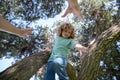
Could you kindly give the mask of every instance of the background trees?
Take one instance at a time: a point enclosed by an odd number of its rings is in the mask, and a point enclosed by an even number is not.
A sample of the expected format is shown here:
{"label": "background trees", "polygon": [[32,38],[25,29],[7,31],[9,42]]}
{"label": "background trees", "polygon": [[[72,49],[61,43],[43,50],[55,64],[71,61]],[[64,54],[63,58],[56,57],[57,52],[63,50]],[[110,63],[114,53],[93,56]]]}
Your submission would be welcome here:
{"label": "background trees", "polygon": [[[114,32],[114,28],[112,28],[114,33],[110,32],[108,31],[108,35],[106,30],[112,31],[111,29],[112,25],[113,27],[117,25],[119,28],[120,22],[120,9],[119,11],[120,5],[119,6],[120,2],[119,0],[116,1],[112,0],[100,0],[102,1],[95,0],[87,1],[89,0],[84,0],[80,2],[81,12],[87,21],[83,22],[78,19],[74,17],[70,17],[68,16],[67,20],[72,18],[71,22],[72,22],[76,29],[76,39],[82,44],[88,46],[90,46],[90,51],[93,47],[93,43],[91,46],[90,42],[95,39],[95,42],[98,46],[94,48],[92,52],[88,52],[92,55],[91,56],[85,55],[86,57],[81,61],[83,61],[82,65],[79,61],[79,54],[75,55],[75,52],[72,52],[70,58],[70,64],[76,69],[79,74],[77,75],[80,75],[78,79],[87,80],[93,79],[92,78],[100,80],[109,79],[107,80],[115,79],[119,80],[120,72],[119,74],[120,66],[119,61],[120,55],[120,51],[119,30],[118,33],[115,27],[116,32]],[[26,39],[23,39],[13,35],[2,32],[0,32],[0,56],[1,58],[5,56],[6,58],[14,57],[16,61],[20,59],[20,62],[17,63],[12,66],[14,67],[21,64],[20,69],[23,74],[27,67],[28,69],[29,63],[34,64],[34,66],[30,67],[30,70],[34,69],[33,70],[32,72],[25,72],[27,73],[22,75],[24,76],[28,76],[30,77],[26,77],[22,80],[26,80],[30,78],[37,70],[40,67],[45,63],[44,60],[47,60],[48,56],[43,56],[44,54],[43,55],[41,52],[43,48],[44,48],[49,45],[48,42],[49,36],[53,35],[54,33],[50,28],[49,30],[50,26],[43,26],[35,24],[31,26],[31,24],[36,22],[37,20],[42,19],[46,20],[50,18],[53,18],[62,11],[63,8],[65,8],[64,3],[66,1],[60,0],[26,0],[28,1],[22,0],[1,0],[0,5],[0,16],[4,17],[6,19],[11,23],[16,26],[22,28],[29,27],[33,27],[34,29],[32,36]],[[96,70],[90,73],[96,74],[94,78],[92,75],[92,74],[87,75],[87,74],[90,69],[90,66],[92,71],[94,67]],[[57,21],[53,24],[52,28],[56,28],[54,26],[59,24],[62,21]],[[93,77],[86,79],[88,78],[83,78],[87,76],[91,75]],[[3,72],[1,72],[0,76],[2,76],[7,70]],[[87,70],[86,73],[82,73],[81,69],[82,70]],[[41,58],[34,58],[36,55],[40,57]],[[110,36],[114,38],[106,39]],[[39,62],[34,63],[34,61],[38,61]],[[88,64],[94,64],[94,66],[90,65]],[[41,57],[42,56],[44,57],[42,57],[43,61],[42,62]],[[85,58],[89,58],[86,61]],[[29,62],[26,62],[27,58]],[[113,35],[117,35],[118,36],[113,36]],[[37,67],[35,67],[35,64],[36,64]],[[19,78],[21,77],[18,74]],[[100,54],[99,50],[101,50]],[[42,54],[40,55],[40,54],[37,53],[41,53]],[[22,72],[22,68],[24,71]],[[105,35],[102,34],[107,34]],[[23,58],[24,55],[24,60]],[[89,60],[90,62],[87,61]],[[88,65],[87,67],[85,66]],[[10,69],[12,68],[11,66]]]}

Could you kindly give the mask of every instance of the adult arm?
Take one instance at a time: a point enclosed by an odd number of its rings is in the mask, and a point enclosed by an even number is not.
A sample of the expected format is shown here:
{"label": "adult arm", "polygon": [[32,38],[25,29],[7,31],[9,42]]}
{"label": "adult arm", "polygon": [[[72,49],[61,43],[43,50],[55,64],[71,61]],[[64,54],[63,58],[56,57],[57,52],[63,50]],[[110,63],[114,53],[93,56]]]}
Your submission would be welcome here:
{"label": "adult arm", "polygon": [[31,34],[32,30],[32,28],[20,29],[16,27],[11,24],[6,20],[4,18],[0,17],[0,31],[2,31],[12,34],[22,37],[25,37]]}

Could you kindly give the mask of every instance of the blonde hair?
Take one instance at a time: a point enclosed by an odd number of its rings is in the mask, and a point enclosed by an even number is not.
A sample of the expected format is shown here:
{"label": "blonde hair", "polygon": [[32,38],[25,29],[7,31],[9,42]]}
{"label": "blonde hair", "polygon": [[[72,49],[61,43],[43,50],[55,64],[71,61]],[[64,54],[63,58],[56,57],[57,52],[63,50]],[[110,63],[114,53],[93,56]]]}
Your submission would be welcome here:
{"label": "blonde hair", "polygon": [[71,34],[69,38],[73,39],[75,36],[74,30],[74,26],[72,24],[65,22],[67,23],[62,23],[58,28],[58,36],[62,37],[62,31],[65,30],[71,30]]}

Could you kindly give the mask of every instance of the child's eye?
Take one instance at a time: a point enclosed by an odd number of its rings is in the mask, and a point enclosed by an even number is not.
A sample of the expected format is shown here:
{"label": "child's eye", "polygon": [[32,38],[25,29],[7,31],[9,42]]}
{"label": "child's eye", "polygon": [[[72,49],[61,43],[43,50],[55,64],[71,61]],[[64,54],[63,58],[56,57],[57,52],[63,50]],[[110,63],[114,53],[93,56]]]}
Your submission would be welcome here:
{"label": "child's eye", "polygon": [[67,33],[72,33],[69,31],[67,31]]}
{"label": "child's eye", "polygon": [[67,32],[67,30],[64,30],[64,32]]}

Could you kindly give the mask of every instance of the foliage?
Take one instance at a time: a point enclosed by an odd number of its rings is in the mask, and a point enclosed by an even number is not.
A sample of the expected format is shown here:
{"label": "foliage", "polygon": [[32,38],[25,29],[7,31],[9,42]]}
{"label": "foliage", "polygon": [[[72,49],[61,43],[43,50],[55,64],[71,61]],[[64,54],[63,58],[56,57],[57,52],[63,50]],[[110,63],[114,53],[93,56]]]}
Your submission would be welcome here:
{"label": "foliage", "polygon": [[1,0],[0,3],[0,11],[1,11],[0,15],[5,16],[20,17],[24,20],[32,21],[35,20],[40,19],[38,18],[47,19],[48,17],[50,17],[48,18],[53,17],[57,14],[61,12],[61,8],[63,1],[64,0],[16,0],[18,1],[14,0]]}
{"label": "foliage", "polygon": [[110,46],[106,53],[105,57],[101,60],[101,64],[100,65],[101,71],[98,78],[100,80],[115,80],[113,79],[118,80],[120,79],[119,75],[120,77],[120,72],[119,74],[120,68],[120,62],[119,64],[120,60],[119,57],[120,59],[120,51],[119,51],[115,48],[119,48],[118,47],[115,42],[112,46]]}
{"label": "foliage", "polygon": [[[89,46],[90,41],[97,37],[104,31],[109,28],[114,24],[118,23],[120,20],[119,10],[115,8],[117,7],[116,3],[112,0],[93,0],[87,1],[89,0],[83,0],[80,4],[82,14],[83,14],[85,18],[85,22],[81,22],[81,21],[74,17],[71,19],[75,20],[73,21],[73,25],[75,25],[77,35],[76,36],[77,40],[84,45],[85,42],[85,45]],[[46,19],[54,17],[56,15],[61,12],[64,1],[65,0],[1,0],[0,3],[0,16],[2,16],[7,19],[11,22],[15,19],[21,19],[23,22],[23,20],[27,22],[28,23],[24,25],[21,21],[21,25],[20,23],[14,23],[13,21],[13,24],[15,24],[21,28],[27,27],[28,25],[29,24],[39,19]],[[10,58],[11,56],[18,57],[16,58],[21,57],[24,55],[24,57],[28,57],[30,55],[34,53],[40,52],[44,47],[48,46],[47,42],[50,37],[48,36],[51,35],[55,34],[51,31],[48,32],[48,27],[50,26],[35,26],[33,33],[29,38],[23,39],[19,37],[7,33],[1,32],[0,33],[0,57],[7,56],[5,57]],[[101,66],[100,65],[102,72],[101,70],[100,77],[97,78],[100,79],[113,79],[113,75],[114,76],[118,79],[119,79],[120,72],[119,74],[120,67],[119,60],[120,55],[117,49],[117,45],[114,43],[113,43],[106,53],[105,57],[101,60],[105,63]],[[79,72],[80,69],[80,61],[79,54],[75,55],[77,54],[72,53],[70,57],[71,63]],[[56,21],[58,25],[61,23],[58,21]],[[55,25],[54,23],[53,26]]]}
{"label": "foliage", "polygon": [[37,33],[38,34],[34,33],[28,38],[26,38],[24,39],[17,36],[12,35],[7,33],[1,32],[0,33],[1,33],[0,36],[1,36],[0,39],[0,44],[1,42],[0,47],[0,52],[1,50],[0,54],[1,53],[0,55],[1,57],[5,56],[9,58],[12,56],[17,56],[21,57],[19,56],[24,55],[24,57],[26,57],[36,52],[40,52],[43,48],[45,45],[47,41],[47,37],[45,36],[46,30],[48,28],[43,28],[39,26],[37,27],[36,25],[37,29],[36,32],[39,32]]}

